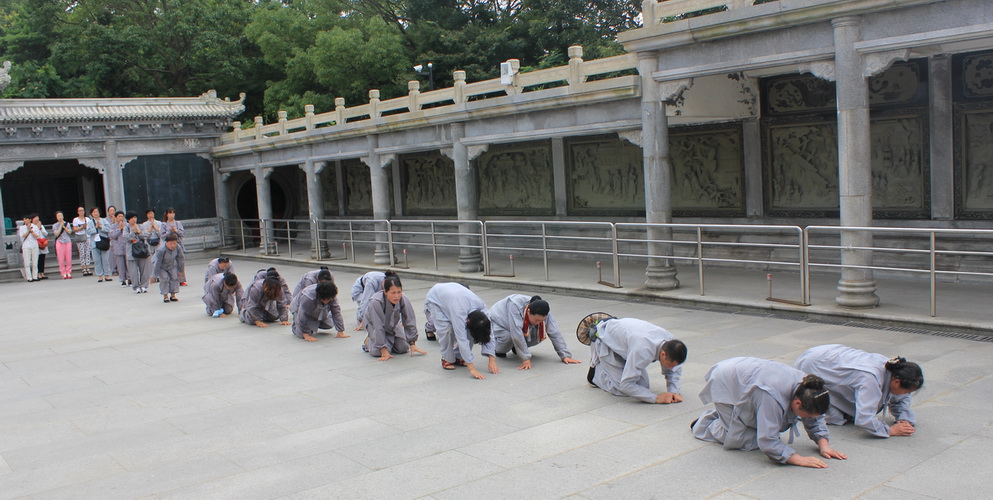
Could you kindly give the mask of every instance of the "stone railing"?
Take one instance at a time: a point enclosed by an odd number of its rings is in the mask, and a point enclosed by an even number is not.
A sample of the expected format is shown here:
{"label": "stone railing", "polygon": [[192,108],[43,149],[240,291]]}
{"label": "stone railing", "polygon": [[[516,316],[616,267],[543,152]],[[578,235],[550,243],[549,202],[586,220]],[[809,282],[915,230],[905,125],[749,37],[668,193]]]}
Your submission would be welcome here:
{"label": "stone railing", "polygon": [[[519,60],[512,59],[503,64],[504,77],[467,84],[465,71],[454,71],[455,86],[421,93],[419,81],[408,81],[409,95],[381,101],[379,90],[369,90],[369,103],[347,107],[343,98],[335,98],[336,110],[315,115],[313,104],[305,107],[306,117],[288,120],[286,111],[278,112],[279,122],[265,125],[261,116],[255,117],[255,127],[242,130],[240,122],[234,122],[234,131],[222,136],[222,144],[228,144],[304,134],[317,129],[342,130],[387,124],[392,126],[408,121],[422,122],[428,118],[483,109],[489,106],[496,108],[507,103],[496,98],[546,91],[553,98],[563,95],[575,95],[618,87],[630,88],[638,85],[637,76],[610,77],[612,73],[634,70],[637,64],[636,55],[627,54],[584,62],[582,46],[569,47],[569,63],[564,66],[521,73]],[[609,76],[596,81],[590,77]]]}
{"label": "stone railing", "polygon": [[724,7],[728,10],[734,10],[751,6],[755,3],[754,0],[669,0],[661,2],[657,0],[645,0],[642,5],[644,25],[648,26],[660,23],[667,19],[677,19],[686,14],[717,8]]}

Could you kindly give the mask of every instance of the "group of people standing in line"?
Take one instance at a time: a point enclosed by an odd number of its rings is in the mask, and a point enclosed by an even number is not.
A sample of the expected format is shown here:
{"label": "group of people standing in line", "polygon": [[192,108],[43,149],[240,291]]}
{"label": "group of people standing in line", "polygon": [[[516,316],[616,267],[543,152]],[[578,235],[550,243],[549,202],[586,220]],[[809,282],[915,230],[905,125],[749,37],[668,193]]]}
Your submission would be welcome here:
{"label": "group of people standing in line", "polygon": [[[801,423],[823,459],[847,459],[847,455],[831,447],[828,426],[852,423],[876,437],[913,436],[917,419],[911,407],[911,394],[924,386],[922,367],[901,357],[890,358],[837,344],[817,346],[801,354],[792,365],[753,357],[736,357],[719,362],[707,372],[700,400],[713,405],[689,425],[694,438],[717,443],[730,450],[760,450],[775,462],[815,468],[828,467],[820,457],[801,455],[791,448]],[[425,297],[425,339],[439,342],[442,369],[451,371],[464,366],[475,379],[485,378],[472,351],[477,344],[491,375],[500,373],[496,360],[514,352],[521,361],[518,369],[532,369],[532,348],[549,338],[562,363],[577,365],[551,312],[549,303],[537,296],[509,295],[488,308],[483,300],[462,283],[437,283]],[[577,339],[591,348],[587,383],[610,393],[660,405],[683,402],[680,383],[688,350],[686,344],[661,327],[636,318],[617,318],[605,313],[592,313],[579,322]],[[266,328],[273,321],[290,326],[295,337],[314,342],[319,330],[335,330],[338,337],[347,337],[332,272],[326,267],[306,273],[292,293],[275,268],[258,271],[247,291],[243,291],[226,259],[214,259],[205,277],[205,301],[210,316],[230,315],[237,304],[242,322]],[[361,349],[384,362],[399,354],[421,355],[415,309],[405,295],[400,278],[392,271],[372,271],[357,278],[350,291],[357,308],[356,329],[367,332]],[[658,361],[668,389],[658,394],[651,391],[648,367]],[[789,431],[788,444],[779,435]],[[886,423],[887,408],[894,423]]]}
{"label": "group of people standing in line", "polygon": [[45,255],[49,253],[47,237],[53,235],[62,279],[72,279],[73,265],[72,247],[74,243],[82,276],[96,275],[99,282],[113,282],[115,274],[122,287],[129,287],[136,293],[146,293],[151,282],[158,281],[164,303],[177,301],[178,286],[185,285],[185,266],[182,241],[185,231],[173,208],[166,209],[164,221],[155,220],[155,210],[146,210],[144,222],[139,223],[136,212],[118,212],[114,206],[109,206],[105,217],[101,217],[100,208],[93,207],[87,215],[84,207],[77,207],[77,216],[69,222],[61,211],[55,213],[56,221],[49,232],[36,213],[27,215],[18,230],[23,262],[25,279],[30,282],[45,279]]}

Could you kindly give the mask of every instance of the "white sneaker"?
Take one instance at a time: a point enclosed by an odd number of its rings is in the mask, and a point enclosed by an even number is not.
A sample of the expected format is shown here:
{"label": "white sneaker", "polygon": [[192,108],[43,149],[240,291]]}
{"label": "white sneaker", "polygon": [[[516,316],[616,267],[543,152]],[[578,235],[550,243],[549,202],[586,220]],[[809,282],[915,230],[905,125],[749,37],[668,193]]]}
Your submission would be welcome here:
{"label": "white sneaker", "polygon": [[137,294],[140,294],[141,293],[141,289],[140,288],[136,288],[135,290],[134,288],[134,292]]}
{"label": "white sneaker", "polygon": [[147,288],[143,287],[141,289],[142,294],[143,293],[147,293]]}

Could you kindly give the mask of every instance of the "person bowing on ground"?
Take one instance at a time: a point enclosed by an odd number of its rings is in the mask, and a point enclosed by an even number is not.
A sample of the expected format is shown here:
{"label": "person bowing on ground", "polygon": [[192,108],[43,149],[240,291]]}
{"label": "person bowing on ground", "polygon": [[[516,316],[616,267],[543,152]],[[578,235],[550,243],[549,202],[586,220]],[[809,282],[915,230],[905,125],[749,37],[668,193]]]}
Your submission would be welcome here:
{"label": "person bowing on ground", "polygon": [[[817,375],[824,380],[831,396],[831,404],[824,416],[826,423],[832,425],[844,425],[850,422],[878,437],[909,436],[915,432],[916,419],[911,407],[911,394],[923,385],[924,379],[920,366],[901,357],[889,359],[881,354],[870,353],[838,344],[831,344],[812,348],[805,352],[794,362],[793,367],[806,373]],[[876,416],[887,406],[895,420],[894,425],[888,425]]]}
{"label": "person bowing on ground", "polygon": [[346,338],[350,336],[345,334],[339,307],[336,316],[333,312],[331,305],[336,303],[338,290],[333,281],[323,281],[304,288],[291,302],[290,309],[293,313],[292,333],[296,336],[311,343],[318,339],[313,336],[321,329],[329,329],[333,327],[337,330],[339,338]]}
{"label": "person bowing on ground", "polygon": [[363,330],[363,320],[368,300],[377,292],[381,291],[383,280],[390,275],[395,275],[395,272],[391,270],[384,271],[371,271],[359,276],[353,284],[351,290],[351,298],[356,304],[356,318],[357,324],[355,331]]}
{"label": "person bowing on ground", "polygon": [[240,313],[242,306],[244,291],[236,275],[232,273],[217,273],[204,284],[204,295],[202,299],[206,307],[206,313],[214,317],[224,317],[233,313],[236,304]]}
{"label": "person bowing on ground", "polygon": [[572,358],[562,334],[550,312],[550,305],[538,296],[530,297],[520,294],[514,294],[498,301],[489,309],[488,316],[491,322],[495,346],[495,356],[505,358],[508,352],[514,350],[523,360],[517,369],[523,370],[530,369],[532,357],[529,348],[537,345],[548,337],[560,359],[567,364],[577,364],[582,362]]}
{"label": "person bowing on ground", "polygon": [[288,321],[288,308],[286,303],[282,300],[284,293],[283,287],[278,277],[270,274],[262,279],[256,279],[245,292],[243,305],[240,309],[239,314],[240,319],[243,323],[252,324],[261,328],[269,327],[267,323],[279,321],[281,325],[288,326],[292,324]]}
{"label": "person bowing on ground", "polygon": [[495,361],[494,343],[491,334],[491,323],[487,316],[485,303],[465,286],[458,283],[438,283],[431,288],[425,298],[426,331],[435,331],[440,345],[442,358],[441,363],[444,370],[454,370],[456,365],[467,367],[471,375],[477,379],[486,379],[475,367],[472,344],[481,344],[481,355],[489,357],[488,370],[494,374],[499,374],[499,369]]}
{"label": "person bowing on ground", "polygon": [[704,404],[714,403],[714,409],[706,410],[690,425],[693,435],[700,440],[719,443],[727,450],[761,450],[772,460],[780,463],[815,468],[826,468],[827,464],[816,457],[802,456],[781,441],[780,434],[790,430],[789,445],[799,433],[796,429],[797,420],[801,419],[810,439],[816,442],[820,453],[824,458],[847,459],[846,455],[831,448],[828,438],[828,432],[822,416],[830,406],[830,396],[822,379],[815,375],[808,375],[785,364],[769,360],[747,357],[738,357],[719,362],[707,373],[705,386],[699,395]]}
{"label": "person bowing on ground", "polygon": [[363,349],[382,362],[392,358],[394,354],[404,354],[408,352],[412,355],[427,353],[415,346],[418,336],[414,309],[408,298],[403,294],[402,285],[398,276],[391,273],[382,282],[382,291],[370,297],[366,309],[366,315],[362,322],[368,335],[363,345]]}
{"label": "person bowing on ground", "polygon": [[[649,322],[632,318],[616,318],[603,313],[592,313],[582,320],[576,333],[582,343],[591,345],[591,367],[586,378],[590,384],[618,396],[630,396],[647,403],[666,404],[683,402],[680,387],[682,368],[687,356],[687,348],[683,342],[674,338],[670,332]],[[667,391],[657,395],[650,390],[648,366],[656,361],[660,363],[662,373],[667,381]]]}
{"label": "person bowing on ground", "polygon": [[228,257],[221,256],[212,260],[208,263],[207,269],[205,273],[204,280],[205,283],[211,279],[215,275],[219,273],[234,273],[234,268]]}

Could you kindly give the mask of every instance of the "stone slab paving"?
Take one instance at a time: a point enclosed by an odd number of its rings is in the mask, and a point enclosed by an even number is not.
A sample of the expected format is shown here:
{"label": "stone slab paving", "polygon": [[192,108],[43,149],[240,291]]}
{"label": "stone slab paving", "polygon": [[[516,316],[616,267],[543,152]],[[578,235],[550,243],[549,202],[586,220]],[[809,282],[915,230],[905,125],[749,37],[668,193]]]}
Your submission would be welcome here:
{"label": "stone slab paving", "polygon": [[[323,335],[315,345],[294,338],[287,327],[255,328],[234,319],[206,317],[197,284],[181,290],[179,303],[163,304],[155,292],[137,296],[120,286],[79,279],[0,285],[0,498],[88,498],[590,498],[987,498],[993,430],[993,343],[947,337],[723,313],[609,299],[570,296],[560,290],[541,294],[550,302],[575,357],[588,361],[587,350],[574,339],[574,326],[586,313],[599,310],[646,319],[668,328],[689,345],[690,356],[684,368],[684,404],[656,406],[616,397],[585,385],[586,365],[564,366],[547,343],[535,348],[534,369],[520,372],[513,356],[498,361],[502,372],[477,382],[464,370],[442,371],[436,343],[420,341],[428,356],[401,356],[384,363],[360,351],[360,332],[345,340]],[[730,452],[692,438],[687,427],[703,407],[697,396],[710,365],[729,356],[753,355],[789,362],[809,346],[836,342],[887,354],[902,354],[922,363],[928,383],[914,400],[921,423],[915,437],[878,440],[851,428],[832,428],[832,444],[851,456],[823,471],[771,464],[761,453]],[[354,326],[354,306],[346,295],[358,271],[332,266],[344,298],[341,303],[349,330]],[[407,278],[404,290],[419,312],[431,282]],[[472,287],[488,304],[517,291],[501,284]],[[279,264],[291,285],[309,268]],[[236,266],[246,276],[264,264],[242,260]],[[660,371],[652,370],[653,387],[665,386]],[[798,451],[811,454],[815,447],[803,438]],[[203,259],[190,262],[190,269],[202,269]]]}

